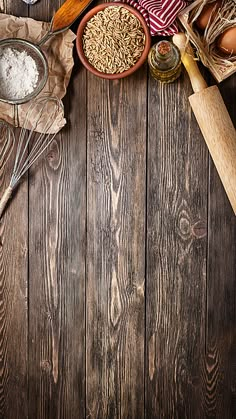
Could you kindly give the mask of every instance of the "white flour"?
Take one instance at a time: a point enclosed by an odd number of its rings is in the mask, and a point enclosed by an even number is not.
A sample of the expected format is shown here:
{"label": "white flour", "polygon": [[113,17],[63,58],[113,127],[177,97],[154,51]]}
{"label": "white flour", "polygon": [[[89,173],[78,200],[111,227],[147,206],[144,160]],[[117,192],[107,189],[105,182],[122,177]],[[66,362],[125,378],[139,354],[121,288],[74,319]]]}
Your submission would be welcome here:
{"label": "white flour", "polygon": [[25,51],[20,52],[20,51],[7,47],[0,50],[0,95],[8,99],[22,99],[29,94],[32,93],[37,85],[39,75],[36,64],[33,58],[28,55]]}

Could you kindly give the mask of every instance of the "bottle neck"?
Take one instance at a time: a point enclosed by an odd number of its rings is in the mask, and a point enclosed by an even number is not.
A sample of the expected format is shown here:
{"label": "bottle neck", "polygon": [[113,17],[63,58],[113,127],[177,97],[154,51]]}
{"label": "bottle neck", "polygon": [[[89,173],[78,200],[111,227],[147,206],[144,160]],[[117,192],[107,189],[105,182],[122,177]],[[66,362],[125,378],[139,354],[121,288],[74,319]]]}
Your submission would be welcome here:
{"label": "bottle neck", "polygon": [[172,44],[168,41],[161,41],[156,44],[156,54],[159,59],[166,60],[170,58],[172,54]]}
{"label": "bottle neck", "polygon": [[153,61],[153,65],[162,70],[167,70],[175,66],[179,58],[176,54],[175,47],[171,42],[164,40],[159,42],[154,46]]}

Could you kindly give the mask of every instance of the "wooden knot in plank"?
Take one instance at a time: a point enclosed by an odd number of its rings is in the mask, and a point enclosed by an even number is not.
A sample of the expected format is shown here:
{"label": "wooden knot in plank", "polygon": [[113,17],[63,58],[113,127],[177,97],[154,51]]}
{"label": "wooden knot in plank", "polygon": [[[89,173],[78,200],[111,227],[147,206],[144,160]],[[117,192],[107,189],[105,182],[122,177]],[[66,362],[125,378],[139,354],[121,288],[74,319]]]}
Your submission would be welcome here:
{"label": "wooden knot in plank", "polygon": [[192,227],[192,233],[195,237],[199,239],[205,237],[207,233],[207,229],[206,222],[205,220],[198,220]]}

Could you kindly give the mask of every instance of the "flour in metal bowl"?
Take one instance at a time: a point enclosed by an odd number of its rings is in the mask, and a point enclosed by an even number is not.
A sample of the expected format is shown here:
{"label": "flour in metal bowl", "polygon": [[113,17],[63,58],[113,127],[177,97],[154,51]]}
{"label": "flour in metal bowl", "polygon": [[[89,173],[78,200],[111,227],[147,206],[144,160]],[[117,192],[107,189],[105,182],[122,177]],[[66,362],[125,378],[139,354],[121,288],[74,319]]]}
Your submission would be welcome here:
{"label": "flour in metal bowl", "polygon": [[141,56],[145,47],[145,34],[141,23],[139,19],[127,9],[121,6],[109,6],[95,14],[87,23],[83,35],[83,50],[86,57],[90,64],[96,69],[101,72],[109,74],[115,74],[123,72],[134,66]]}
{"label": "flour in metal bowl", "polygon": [[32,93],[36,87],[38,82],[39,77],[39,73],[35,61],[32,57],[28,55],[26,51],[21,51],[8,47],[0,49],[0,96],[3,97],[14,100],[17,99],[21,99]]}

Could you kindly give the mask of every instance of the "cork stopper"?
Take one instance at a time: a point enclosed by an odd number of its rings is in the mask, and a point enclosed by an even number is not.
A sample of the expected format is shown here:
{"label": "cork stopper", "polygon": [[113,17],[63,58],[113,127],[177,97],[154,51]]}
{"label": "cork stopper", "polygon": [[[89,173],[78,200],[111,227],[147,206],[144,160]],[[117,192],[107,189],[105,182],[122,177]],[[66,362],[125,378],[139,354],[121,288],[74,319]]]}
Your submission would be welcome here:
{"label": "cork stopper", "polygon": [[165,56],[170,53],[171,50],[171,46],[170,42],[166,41],[160,41],[157,46],[157,51],[160,55]]}

